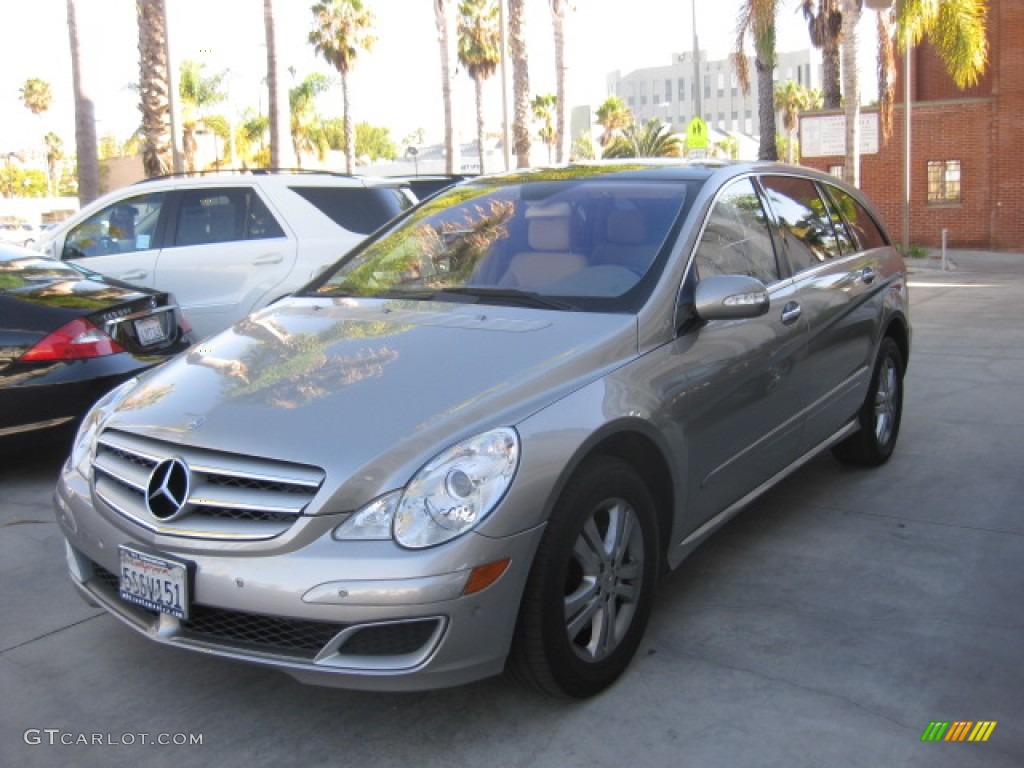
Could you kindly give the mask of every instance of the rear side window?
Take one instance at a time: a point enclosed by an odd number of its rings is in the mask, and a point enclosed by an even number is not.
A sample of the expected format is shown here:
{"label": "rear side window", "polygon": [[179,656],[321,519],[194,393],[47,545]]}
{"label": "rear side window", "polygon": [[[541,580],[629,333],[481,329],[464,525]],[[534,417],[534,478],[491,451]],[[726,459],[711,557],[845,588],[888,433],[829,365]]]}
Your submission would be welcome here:
{"label": "rear side window", "polygon": [[772,210],[786,236],[789,258],[794,272],[803,271],[840,256],[841,252],[828,210],[813,181],[806,178],[787,176],[764,176],[761,180]]}
{"label": "rear side window", "polygon": [[875,221],[865,208],[854,198],[848,193],[840,188],[829,185],[828,192],[859,244],[861,250],[883,247],[888,245],[887,239]]}
{"label": "rear side window", "polygon": [[251,188],[216,188],[212,189],[188,190],[181,193],[181,202],[174,230],[174,246],[184,246],[283,237],[284,233],[281,227],[257,193]]}
{"label": "rear side window", "polygon": [[290,188],[344,229],[363,235],[369,234],[396,216],[408,206],[408,202],[398,189],[365,187],[294,186]]}
{"label": "rear side window", "polygon": [[766,215],[760,199],[750,179],[743,179],[731,184],[723,190],[710,215],[696,252],[696,264],[699,277],[725,274],[755,277],[768,285],[779,279],[779,272]]}

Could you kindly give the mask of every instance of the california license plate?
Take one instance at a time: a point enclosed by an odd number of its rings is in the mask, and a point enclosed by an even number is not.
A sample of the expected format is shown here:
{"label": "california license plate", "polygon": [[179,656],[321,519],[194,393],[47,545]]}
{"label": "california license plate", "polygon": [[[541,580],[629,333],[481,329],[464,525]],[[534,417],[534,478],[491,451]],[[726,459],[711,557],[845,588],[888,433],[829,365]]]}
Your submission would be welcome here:
{"label": "california license plate", "polygon": [[148,317],[134,321],[135,330],[139,340],[142,345],[151,345],[165,340],[166,336],[161,319],[158,317]]}
{"label": "california license plate", "polygon": [[120,546],[119,592],[122,599],[148,609],[169,614],[180,619],[188,619],[189,594],[188,565],[183,562]]}

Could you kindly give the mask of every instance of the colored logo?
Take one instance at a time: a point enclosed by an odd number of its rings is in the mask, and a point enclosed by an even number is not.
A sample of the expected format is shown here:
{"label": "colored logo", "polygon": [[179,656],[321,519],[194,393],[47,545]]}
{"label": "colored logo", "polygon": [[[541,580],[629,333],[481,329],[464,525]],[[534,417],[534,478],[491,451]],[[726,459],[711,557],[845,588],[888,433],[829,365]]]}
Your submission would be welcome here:
{"label": "colored logo", "polygon": [[998,721],[932,721],[925,730],[921,737],[921,741],[979,742],[988,741]]}

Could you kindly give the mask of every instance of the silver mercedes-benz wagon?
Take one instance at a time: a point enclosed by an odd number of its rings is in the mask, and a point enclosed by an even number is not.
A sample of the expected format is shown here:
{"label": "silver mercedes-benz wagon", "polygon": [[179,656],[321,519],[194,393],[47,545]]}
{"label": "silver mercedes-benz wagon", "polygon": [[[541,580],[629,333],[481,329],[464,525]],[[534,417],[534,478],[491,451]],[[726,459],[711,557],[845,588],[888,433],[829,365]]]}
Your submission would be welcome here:
{"label": "silver mercedes-benz wagon", "polygon": [[633,162],[522,171],[468,181],[424,202],[372,237],[293,297],[261,310],[175,359],[107,394],[85,418],[54,495],[71,577],[83,596],[156,641],[270,666],[308,682],[363,689],[406,690],[454,685],[507,671],[548,693],[584,698],[606,688],[623,672],[641,641],[659,577],[679,565],[700,541],[747,503],[823,450],[868,467],[886,462],[897,443],[910,335],[905,267],[870,204],[855,190],[826,175],[785,165]]}

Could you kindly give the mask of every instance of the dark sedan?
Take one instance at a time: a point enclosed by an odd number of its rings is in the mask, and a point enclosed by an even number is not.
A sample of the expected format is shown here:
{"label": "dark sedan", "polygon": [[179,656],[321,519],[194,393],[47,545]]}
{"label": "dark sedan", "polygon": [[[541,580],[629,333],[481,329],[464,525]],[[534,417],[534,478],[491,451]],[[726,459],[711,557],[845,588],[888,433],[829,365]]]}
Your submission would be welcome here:
{"label": "dark sedan", "polygon": [[17,248],[0,246],[0,445],[9,447],[33,436],[50,437],[67,435],[91,404],[112,387],[188,348],[192,341],[191,331],[169,294],[132,286]]}

